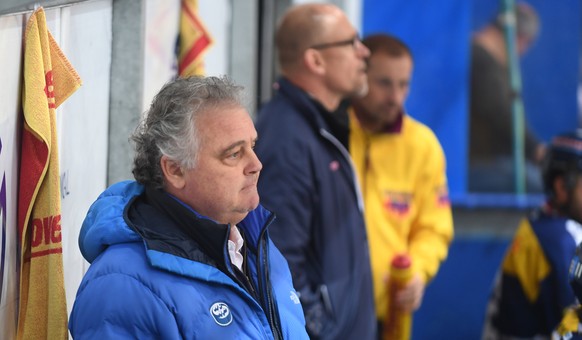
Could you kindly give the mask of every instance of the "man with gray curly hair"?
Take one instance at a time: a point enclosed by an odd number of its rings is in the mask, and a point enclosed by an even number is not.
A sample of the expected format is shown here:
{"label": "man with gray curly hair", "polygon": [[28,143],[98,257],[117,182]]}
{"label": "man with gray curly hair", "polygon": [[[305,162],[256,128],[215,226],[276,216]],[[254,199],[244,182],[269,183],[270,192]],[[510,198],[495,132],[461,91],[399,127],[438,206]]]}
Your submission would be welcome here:
{"label": "man with gray curly hair", "polygon": [[117,338],[204,339],[211,338],[300,339],[307,338],[302,310],[287,263],[265,231],[275,216],[259,205],[257,182],[262,165],[253,150],[258,136],[252,121],[243,104],[244,90],[226,78],[206,77],[189,77],[175,80],[165,85],[154,99],[150,109],[132,136],[136,149],[133,173],[136,180],[117,183],[106,190],[91,207],[81,229],[79,243],[82,254],[91,264],[80,285],[70,318],[69,329],[74,338]]}

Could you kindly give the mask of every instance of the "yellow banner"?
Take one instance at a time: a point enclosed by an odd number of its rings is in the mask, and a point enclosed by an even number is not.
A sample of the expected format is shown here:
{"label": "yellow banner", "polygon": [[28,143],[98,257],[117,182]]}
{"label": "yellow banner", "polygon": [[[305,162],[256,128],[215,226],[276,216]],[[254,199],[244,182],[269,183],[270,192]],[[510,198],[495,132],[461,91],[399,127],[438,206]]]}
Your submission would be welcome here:
{"label": "yellow banner", "polygon": [[204,75],[203,58],[204,52],[212,45],[212,39],[198,16],[198,9],[197,0],[182,0],[180,19],[179,58],[179,76]]}
{"label": "yellow banner", "polygon": [[60,190],[59,164],[56,125],[56,108],[81,86],[81,80],[60,49],[47,28],[44,11],[41,7],[31,15],[26,28],[24,40],[24,61],[22,101],[24,119],[23,124],[19,183],[18,222],[20,241],[21,260],[19,314],[17,339],[64,339],[68,338],[67,323],[67,314],[62,256]]}

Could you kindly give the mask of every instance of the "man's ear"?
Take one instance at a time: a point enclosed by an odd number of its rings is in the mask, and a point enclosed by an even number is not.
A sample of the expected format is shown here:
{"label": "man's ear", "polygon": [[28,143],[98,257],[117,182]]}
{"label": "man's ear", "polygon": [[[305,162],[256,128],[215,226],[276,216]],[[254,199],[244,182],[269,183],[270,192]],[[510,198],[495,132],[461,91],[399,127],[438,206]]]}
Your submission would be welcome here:
{"label": "man's ear", "polygon": [[170,186],[175,189],[181,189],[185,186],[185,182],[184,173],[180,165],[174,161],[168,158],[167,156],[163,155],[160,160],[160,164],[161,168],[166,184]]}
{"label": "man's ear", "polygon": [[554,191],[555,195],[554,196],[554,200],[557,204],[558,206],[564,204],[568,201],[568,190],[564,176],[559,176],[554,179],[553,186]]}
{"label": "man's ear", "polygon": [[310,48],[304,52],[303,57],[303,62],[306,68],[312,72],[316,74],[321,75],[325,73],[325,61],[320,51]]}

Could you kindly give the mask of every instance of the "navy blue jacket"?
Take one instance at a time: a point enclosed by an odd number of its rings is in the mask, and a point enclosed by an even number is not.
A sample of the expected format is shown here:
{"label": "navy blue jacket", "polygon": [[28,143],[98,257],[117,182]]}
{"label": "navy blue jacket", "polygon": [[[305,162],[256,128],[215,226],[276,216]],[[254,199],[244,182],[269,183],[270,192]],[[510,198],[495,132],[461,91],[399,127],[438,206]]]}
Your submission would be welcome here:
{"label": "navy blue jacket", "polygon": [[300,293],[300,297],[305,313],[308,331],[312,338],[335,339],[376,339],[376,322],[369,256],[361,195],[348,151],[332,134],[324,116],[329,113],[300,89],[285,79],[280,79],[279,89],[274,98],[262,108],[258,116],[257,127],[259,137],[255,150],[263,165],[258,187],[262,203],[270,210],[277,214],[277,219],[270,227],[270,235],[289,263],[293,277],[294,285]]}
{"label": "navy blue jacket", "polygon": [[[91,264],[79,288],[70,318],[69,328],[73,338],[84,339],[279,339],[307,339],[303,314],[286,261],[270,240],[266,231],[267,226],[273,215],[261,207],[250,212],[238,226],[245,239],[244,254],[248,277],[254,289],[247,289],[239,283],[229,259],[226,244],[230,226],[217,224],[198,215],[185,213],[178,206],[171,214],[155,205],[147,194],[143,194],[143,187],[133,182],[121,182],[106,190],[91,207],[83,224],[79,239],[82,254]],[[190,222],[186,231],[177,226],[177,218]],[[194,228],[203,229],[202,237],[192,238]],[[215,248],[208,248],[208,241],[220,240]],[[168,194],[161,199],[174,200]]]}

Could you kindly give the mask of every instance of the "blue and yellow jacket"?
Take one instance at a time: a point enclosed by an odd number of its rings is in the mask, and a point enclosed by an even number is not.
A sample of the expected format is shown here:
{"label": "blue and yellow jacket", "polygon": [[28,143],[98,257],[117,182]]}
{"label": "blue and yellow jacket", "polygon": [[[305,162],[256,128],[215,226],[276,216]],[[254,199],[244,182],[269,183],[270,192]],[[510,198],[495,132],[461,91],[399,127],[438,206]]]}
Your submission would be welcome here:
{"label": "blue and yellow jacket", "polygon": [[577,222],[550,213],[548,208],[544,207],[533,212],[528,218],[521,221],[513,240],[502,262],[489,303],[486,315],[484,334],[485,339],[497,338],[501,335],[526,338],[537,336],[549,337],[562,318],[564,310],[575,303],[575,297],[568,281],[568,269],[576,247],[582,239],[582,226]]}
{"label": "blue and yellow jacket", "polygon": [[[244,275],[237,274],[230,262],[226,245],[230,226],[217,224],[197,214],[180,202],[160,191],[152,194],[134,182],[121,182],[107,189],[90,208],[81,230],[79,241],[82,254],[91,264],[80,285],[70,318],[69,329],[73,338],[86,339],[273,339],[308,339],[302,310],[286,261],[268,237],[267,227],[273,218],[272,214],[261,207],[250,212],[238,226],[245,239],[244,252],[247,282],[243,282]],[[180,228],[182,221],[192,228]]]}

